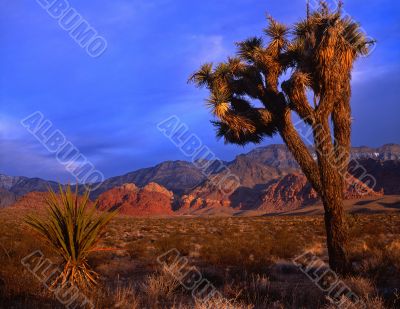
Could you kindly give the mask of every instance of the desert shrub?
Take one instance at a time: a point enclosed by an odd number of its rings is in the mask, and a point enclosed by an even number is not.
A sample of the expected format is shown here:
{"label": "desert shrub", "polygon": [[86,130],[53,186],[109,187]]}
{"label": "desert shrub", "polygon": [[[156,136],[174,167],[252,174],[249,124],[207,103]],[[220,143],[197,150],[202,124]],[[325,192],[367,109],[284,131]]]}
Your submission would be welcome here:
{"label": "desert shrub", "polygon": [[162,254],[172,249],[177,249],[180,253],[181,255],[185,256],[189,255],[192,246],[186,235],[172,234],[174,235],[169,235],[165,237],[160,238],[155,244],[158,250],[158,254]]}
{"label": "desert shrub", "polygon": [[287,258],[285,259],[291,258],[299,254],[301,250],[304,246],[301,241],[300,235],[289,231],[285,228],[282,228],[282,230],[276,233],[273,240],[273,245],[271,249],[271,254],[279,258]]}
{"label": "desert shrub", "polygon": [[367,278],[360,277],[356,277],[352,276],[352,277],[347,278],[346,277],[345,282],[347,285],[351,290],[353,292],[359,297],[365,300],[367,300],[373,298],[377,294],[374,286],[371,280]]}
{"label": "desert shrub", "polygon": [[252,274],[242,280],[233,284],[228,282],[224,287],[224,294],[229,296],[231,298],[237,299],[243,302],[248,304],[252,304],[258,308],[261,307],[265,307],[269,301],[270,279],[264,275]]}
{"label": "desert shrub", "polygon": [[51,189],[46,200],[47,210],[47,218],[28,216],[25,222],[31,227],[49,244],[51,248],[63,258],[63,270],[60,276],[54,280],[53,285],[58,284],[64,285],[69,284],[77,285],[81,288],[86,289],[97,283],[97,274],[90,267],[87,262],[87,258],[90,252],[94,251],[102,231],[116,213],[105,213],[97,215],[95,205],[90,208],[89,203],[89,190],[79,199],[78,192],[78,186],[73,194],[69,185],[64,193],[60,185],[58,197]]}
{"label": "desert shrub", "polygon": [[386,257],[387,257],[390,262],[397,270],[397,272],[400,272],[400,239],[396,239],[389,243],[385,248]]}
{"label": "desert shrub", "polygon": [[388,233],[387,228],[384,223],[383,225],[381,220],[366,220],[359,215],[351,214],[347,214],[346,218],[349,228],[349,233],[350,239],[358,239],[365,236],[365,235],[374,236],[381,234]]}
{"label": "desert shrub", "polygon": [[143,291],[148,297],[149,303],[160,302],[167,302],[172,300],[177,293],[181,286],[180,282],[177,276],[179,276],[180,269],[178,264],[174,264],[165,266],[158,272],[149,276],[143,286]]}
{"label": "desert shrub", "polygon": [[248,272],[261,272],[266,269],[267,269],[271,262],[271,258],[270,254],[271,248],[271,237],[262,234],[249,236],[247,234],[240,237],[225,236],[220,238],[218,237],[208,237],[203,239],[202,246],[199,253],[199,260],[204,264],[211,264],[219,267],[241,269]]}
{"label": "desert shrub", "polygon": [[239,301],[225,299],[224,297],[218,295],[212,298],[205,302],[198,302],[200,301],[195,302],[194,309],[207,309],[211,308],[226,309],[250,309],[254,308],[254,306],[238,302]]}
{"label": "desert shrub", "polygon": [[123,284],[119,282],[113,286],[108,286],[96,292],[95,295],[92,295],[92,298],[96,300],[95,305],[96,308],[108,308],[131,309],[137,309],[141,308],[141,299],[138,292],[132,284]]}

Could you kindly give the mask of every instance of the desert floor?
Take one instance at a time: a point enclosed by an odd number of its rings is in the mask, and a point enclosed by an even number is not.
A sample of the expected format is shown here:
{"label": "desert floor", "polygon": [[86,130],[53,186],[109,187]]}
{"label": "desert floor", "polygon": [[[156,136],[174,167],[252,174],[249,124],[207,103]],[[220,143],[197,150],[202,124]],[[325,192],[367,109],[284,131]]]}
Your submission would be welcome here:
{"label": "desert floor", "polygon": [[[295,265],[292,260],[305,252],[310,252],[323,261],[327,261],[323,216],[319,215],[323,209],[313,207],[296,213],[275,215],[244,216],[151,218],[116,217],[107,228],[98,246],[101,251],[92,252],[88,262],[100,276],[99,285],[88,291],[81,291],[98,308],[335,308],[325,293]],[[375,200],[354,201],[347,204],[349,228],[351,237],[349,251],[353,267],[352,273],[339,281],[345,283],[368,308],[400,308],[400,218],[398,197],[386,197]],[[0,308],[63,308],[53,293],[21,263],[21,259],[39,249],[55,266],[61,259],[24,224],[25,210],[9,208],[0,210]],[[159,262],[159,257],[175,248],[186,264],[185,269],[193,268],[220,293],[209,299],[199,294],[192,294],[193,290],[183,287],[176,270]],[[352,308],[361,308],[359,303]]]}

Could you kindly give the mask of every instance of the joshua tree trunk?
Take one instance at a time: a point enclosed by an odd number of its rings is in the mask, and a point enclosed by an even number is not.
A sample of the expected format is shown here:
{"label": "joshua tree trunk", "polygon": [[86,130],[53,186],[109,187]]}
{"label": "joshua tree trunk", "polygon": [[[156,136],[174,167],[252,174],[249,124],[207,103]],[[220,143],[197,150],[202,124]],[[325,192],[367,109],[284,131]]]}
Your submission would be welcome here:
{"label": "joshua tree trunk", "polygon": [[[325,210],[325,224],[327,236],[327,243],[330,267],[335,271],[341,274],[346,274],[349,269],[349,261],[346,248],[348,239],[347,234],[347,226],[344,219],[343,204],[343,199],[330,192],[326,192],[327,198],[325,198],[323,202]],[[332,196],[328,195],[332,194]]]}
{"label": "joshua tree trunk", "polygon": [[325,224],[327,236],[327,245],[330,265],[333,270],[341,274],[347,273],[349,269],[349,260],[347,254],[348,229],[345,221],[343,205],[343,194],[345,185],[343,172],[347,170],[347,166],[344,162],[348,162],[345,158],[349,152],[350,143],[335,140],[335,145],[333,145],[328,121],[328,117],[314,117],[313,129],[315,148],[317,154],[318,162],[314,161],[308,149],[301,139],[292,122],[290,112],[286,111],[282,117],[280,128],[280,133],[286,144],[312,185],[314,189],[319,195],[323,203],[325,211]]}
{"label": "joshua tree trunk", "polygon": [[[339,273],[343,274],[347,273],[349,266],[349,260],[347,255],[348,229],[345,221],[343,204],[345,184],[344,180],[343,170],[339,163],[342,160],[337,160],[337,152],[335,151],[337,140],[333,145],[327,115],[315,117],[316,123],[314,126],[314,136],[321,182],[321,189],[320,196],[323,202],[325,213],[325,223],[327,238],[327,245],[330,265],[332,269]],[[343,151],[347,151],[346,147],[343,147]]]}

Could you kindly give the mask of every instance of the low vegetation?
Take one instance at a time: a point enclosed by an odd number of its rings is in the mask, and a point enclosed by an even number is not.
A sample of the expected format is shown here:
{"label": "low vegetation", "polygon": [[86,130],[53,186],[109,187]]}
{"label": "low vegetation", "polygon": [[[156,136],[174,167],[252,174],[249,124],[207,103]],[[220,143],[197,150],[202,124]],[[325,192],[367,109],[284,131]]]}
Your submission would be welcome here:
{"label": "low vegetation", "polygon": [[27,216],[26,223],[37,232],[42,239],[47,242],[51,249],[59,255],[63,260],[62,264],[63,272],[54,280],[53,285],[61,284],[62,287],[68,284],[75,285],[82,289],[86,290],[96,284],[97,274],[91,270],[87,262],[87,258],[90,252],[96,251],[95,245],[99,242],[100,234],[111,219],[115,213],[104,213],[98,214],[94,205],[90,205],[89,194],[88,190],[82,197],[78,196],[78,186],[74,194],[69,185],[64,192],[60,185],[59,195],[50,189],[46,202],[47,208],[45,217],[33,216]]}
{"label": "low vegetation", "polygon": [[[307,250],[312,252],[324,261],[328,260],[324,239],[324,225],[322,216],[308,217],[196,218],[142,218],[116,217],[105,229],[98,246],[114,248],[110,250],[87,255],[87,262],[99,276],[99,285],[86,293],[97,308],[205,308],[204,304],[194,300],[190,291],[184,289],[171,274],[157,262],[157,257],[174,248],[178,250],[183,257],[187,258],[189,267],[195,267],[221,294],[209,300],[217,308],[334,308],[323,293],[291,262],[292,258]],[[352,273],[342,280],[366,303],[368,308],[398,308],[400,304],[400,214],[382,215],[349,215],[348,219],[351,238],[350,258],[352,262]],[[23,221],[25,215],[12,208],[0,211],[0,261],[3,266],[0,270],[0,307],[29,308],[63,308],[55,298],[20,262],[22,258],[39,248],[52,262],[63,262],[50,244],[40,241],[33,230],[27,229]],[[231,307],[226,304],[227,299]]]}

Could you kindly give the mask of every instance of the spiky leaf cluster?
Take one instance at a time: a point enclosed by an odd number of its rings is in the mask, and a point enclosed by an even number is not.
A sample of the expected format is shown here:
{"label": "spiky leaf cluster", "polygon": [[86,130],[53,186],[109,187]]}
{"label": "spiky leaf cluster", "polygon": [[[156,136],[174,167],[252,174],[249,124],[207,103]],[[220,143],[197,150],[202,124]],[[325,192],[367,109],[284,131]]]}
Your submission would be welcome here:
{"label": "spiky leaf cluster", "polygon": [[[271,136],[278,132],[283,111],[288,108],[294,111],[307,122],[311,123],[316,111],[331,113],[334,106],[335,96],[348,95],[343,93],[344,89],[350,89],[345,85],[350,81],[353,64],[357,57],[367,54],[372,42],[367,39],[359,25],[348,17],[342,17],[341,4],[336,11],[330,11],[326,2],[321,2],[320,7],[312,12],[307,11],[307,18],[299,21],[291,29],[268,16],[268,25],[264,32],[266,38],[256,37],[237,43],[237,55],[215,66],[211,63],[205,64],[191,76],[190,80],[200,87],[205,87],[211,92],[207,103],[217,120],[212,122],[217,129],[217,135],[224,138],[227,143],[245,144],[251,142],[257,143],[267,136]],[[307,101],[306,89],[313,91],[315,101],[313,106]],[[280,84],[280,78],[285,71],[290,72],[290,78]],[[255,107],[256,100],[262,103],[263,109]],[[330,98],[324,101],[320,98]]]}
{"label": "spiky leaf cluster", "polygon": [[64,269],[62,275],[53,283],[63,285],[68,283],[76,285],[82,288],[88,288],[96,283],[97,274],[91,270],[87,263],[88,254],[95,249],[96,244],[98,243],[100,234],[108,223],[113,217],[115,213],[108,213],[98,214],[95,205],[89,206],[89,190],[82,197],[78,197],[78,187],[74,194],[68,185],[65,191],[60,186],[58,195],[50,189],[48,197],[46,198],[47,212],[47,219],[34,216],[27,216],[26,223],[32,228],[50,245],[52,249],[60,255],[64,261]]}

